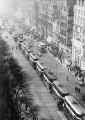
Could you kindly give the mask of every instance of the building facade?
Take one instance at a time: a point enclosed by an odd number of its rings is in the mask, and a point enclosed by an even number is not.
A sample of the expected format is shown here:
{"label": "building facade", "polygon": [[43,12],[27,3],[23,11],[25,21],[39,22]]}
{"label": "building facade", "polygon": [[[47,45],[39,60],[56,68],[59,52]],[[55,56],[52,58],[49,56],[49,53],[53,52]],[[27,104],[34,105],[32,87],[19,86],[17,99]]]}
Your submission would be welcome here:
{"label": "building facade", "polygon": [[73,9],[76,2],[76,0],[44,0],[40,1],[42,0],[37,0],[38,2],[39,11],[38,22],[38,27],[37,27],[39,32],[42,34],[43,38],[43,39],[47,40],[50,35],[52,40],[53,38],[53,40],[62,44],[66,47],[70,48],[70,51],[72,47],[72,43],[71,39],[72,41],[73,29],[73,25],[74,13]]}
{"label": "building facade", "polygon": [[39,10],[38,24],[38,31],[41,32],[44,37],[42,38],[47,39],[47,38],[50,34],[52,37],[53,29],[53,16],[54,10],[53,6],[54,6],[56,0],[41,0],[43,1],[39,0],[38,0]]}
{"label": "building facade", "polygon": [[77,0],[77,2],[75,6],[74,7],[74,21],[73,32],[72,47],[72,60],[73,64],[76,64],[81,67],[82,70],[85,70],[85,1],[83,0]]}
{"label": "building facade", "polygon": [[73,20],[74,16],[73,18],[74,15],[73,8],[75,4],[75,1],[77,0],[57,0],[57,5],[59,13],[58,22],[60,25],[58,25],[60,30],[59,29],[58,38],[60,41],[60,42],[66,46],[71,48],[72,46],[72,42],[71,42],[73,30]]}

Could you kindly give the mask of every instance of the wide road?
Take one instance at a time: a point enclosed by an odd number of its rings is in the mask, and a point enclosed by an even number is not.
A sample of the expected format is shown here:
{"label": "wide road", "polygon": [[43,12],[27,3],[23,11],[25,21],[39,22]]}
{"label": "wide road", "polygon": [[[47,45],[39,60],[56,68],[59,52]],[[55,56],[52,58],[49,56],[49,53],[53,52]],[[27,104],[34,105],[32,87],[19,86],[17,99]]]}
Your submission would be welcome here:
{"label": "wide road", "polygon": [[23,69],[24,72],[25,70],[26,75],[25,82],[26,80],[26,84],[30,84],[30,91],[32,95],[34,100],[34,104],[39,106],[40,108],[39,117],[41,118],[45,118],[47,120],[66,120],[66,118],[62,112],[58,110],[56,102],[53,98],[49,92],[43,84],[41,80],[36,72],[32,67],[29,62],[24,56],[19,49],[16,49],[16,44],[10,36],[10,34],[8,39],[4,37],[4,34],[3,36],[4,39],[10,47],[10,51],[11,51],[14,57],[18,62],[19,64]]}
{"label": "wide road", "polygon": [[[42,55],[39,60],[41,63],[42,63],[50,70],[57,76],[58,82],[59,80],[61,84],[66,88],[69,93],[76,97],[75,87],[77,83],[76,78],[75,80],[75,75],[71,73],[73,72],[69,72],[65,66],[65,65],[60,63],[58,58],[53,56],[48,49],[47,52]],[[34,45],[33,45],[32,49],[35,54],[39,53],[39,42],[33,41]]]}

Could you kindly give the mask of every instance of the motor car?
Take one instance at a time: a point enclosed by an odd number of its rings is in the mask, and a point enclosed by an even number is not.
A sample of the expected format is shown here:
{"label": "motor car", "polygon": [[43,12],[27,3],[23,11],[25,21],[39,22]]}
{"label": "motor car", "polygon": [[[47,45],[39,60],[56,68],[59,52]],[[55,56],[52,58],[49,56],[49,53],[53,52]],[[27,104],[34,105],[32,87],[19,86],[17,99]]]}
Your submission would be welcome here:
{"label": "motor car", "polygon": [[31,64],[34,68],[35,70],[36,68],[36,64],[38,60],[38,58],[35,54],[31,53],[29,53],[29,60]]}
{"label": "motor car", "polygon": [[51,89],[52,92],[55,96],[57,100],[58,107],[61,108],[62,108],[64,101],[64,97],[69,95],[69,93],[65,87],[58,81],[54,81]]}
{"label": "motor car", "polygon": [[80,77],[84,75],[82,74],[80,69],[76,69],[74,72],[75,77],[79,77],[78,76]]}
{"label": "motor car", "polygon": [[19,34],[19,38],[22,39],[23,39],[23,34]]}
{"label": "motor car", "polygon": [[18,37],[14,36],[13,38],[15,41],[16,43],[18,41]]}
{"label": "motor car", "polygon": [[44,46],[43,46],[39,49],[41,53],[46,53],[47,51],[46,47]]}
{"label": "motor car", "polygon": [[76,66],[71,66],[70,68],[70,72],[71,70],[74,74],[76,78],[81,72],[81,71],[80,67],[75,65]]}
{"label": "motor car", "polygon": [[29,53],[31,53],[31,50],[27,47],[29,46],[25,46],[27,45],[23,42],[19,42],[19,47],[22,51],[25,56],[29,59]]}
{"label": "motor car", "polygon": [[17,40],[20,42],[18,43],[25,41],[22,39]]}
{"label": "motor car", "polygon": [[24,53],[25,57],[28,57],[28,53],[26,49],[24,49]]}
{"label": "motor car", "polygon": [[42,63],[39,61],[37,61],[36,65],[36,69],[40,77],[43,77],[44,69],[46,69],[46,66]]}
{"label": "motor car", "polygon": [[18,43],[19,49],[22,49],[22,46],[23,42],[20,42]]}
{"label": "motor car", "polygon": [[45,69],[43,74],[43,78],[42,79],[45,85],[49,90],[52,85],[53,81],[56,81],[57,80],[57,76],[55,75],[53,71],[46,69]]}
{"label": "motor car", "polygon": [[70,115],[73,119],[78,120],[85,120],[85,108],[81,106],[81,105],[77,99],[73,96],[71,95],[67,95],[69,96],[65,96],[64,103],[64,107],[65,113]]}
{"label": "motor car", "polygon": [[46,47],[45,43],[42,42],[38,42],[40,48],[41,47]]}
{"label": "motor car", "polygon": [[24,35],[30,36],[28,35],[30,35],[30,31],[26,31],[25,33],[24,31]]}
{"label": "motor car", "polygon": [[63,97],[67,96],[68,94],[69,96],[69,93],[63,85],[64,84],[62,84],[58,81],[54,81],[53,84],[52,88],[57,96],[56,92],[57,93],[58,92],[60,97],[63,99]]}
{"label": "motor car", "polygon": [[84,79],[83,75],[79,75],[81,76],[77,76],[76,79],[79,84],[82,85],[84,84]]}
{"label": "motor car", "polygon": [[30,56],[31,50],[26,48],[24,50],[24,55],[25,55],[28,60],[29,58],[29,54]]}
{"label": "motor car", "polygon": [[24,42],[21,43],[21,48],[23,52],[24,52],[24,51],[26,48],[26,46]]}
{"label": "motor car", "polygon": [[37,55],[39,58],[42,57],[43,54],[39,52],[38,51]]}
{"label": "motor car", "polygon": [[27,47],[27,52],[30,53],[32,51],[28,48]]}

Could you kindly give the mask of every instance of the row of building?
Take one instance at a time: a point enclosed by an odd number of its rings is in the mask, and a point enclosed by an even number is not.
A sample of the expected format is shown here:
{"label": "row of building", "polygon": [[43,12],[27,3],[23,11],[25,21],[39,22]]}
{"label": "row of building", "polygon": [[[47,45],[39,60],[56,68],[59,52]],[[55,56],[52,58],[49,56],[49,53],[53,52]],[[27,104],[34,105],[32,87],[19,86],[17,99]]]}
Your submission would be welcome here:
{"label": "row of building", "polygon": [[25,16],[25,20],[24,18],[23,21],[27,22],[25,23],[31,26],[36,26],[37,30],[40,34],[42,38],[43,39],[49,41],[54,41],[57,45],[59,42],[60,47],[63,48],[64,51],[71,51],[71,59],[74,65],[75,64],[76,64],[81,67],[81,69],[85,70],[85,47],[84,43],[85,43],[84,37],[85,27],[84,29],[85,23],[85,1],[83,0],[34,0],[36,1],[31,0],[29,4],[28,10],[24,7],[22,11],[23,11],[23,15],[20,13],[22,13],[20,9],[18,9],[16,16]]}
{"label": "row of building", "polygon": [[37,24],[38,22],[38,28],[40,32],[41,30],[41,34],[43,31],[45,39],[47,39],[48,36],[52,36],[53,38],[53,35],[56,39],[56,41],[59,40],[65,45],[71,47],[72,32],[73,28],[73,14],[74,16],[73,8],[76,0],[42,0],[42,3],[41,0],[38,0],[38,3],[40,3],[39,6],[39,16],[38,20]]}
{"label": "row of building", "polygon": [[83,0],[77,0],[77,2],[75,6],[74,7],[74,22],[73,31],[72,46],[72,61],[77,63],[81,68],[81,69],[85,70],[85,1]]}
{"label": "row of building", "polygon": [[57,43],[61,44],[61,46],[64,46],[63,49],[70,50],[72,54],[72,60],[73,64],[76,64],[81,67],[81,69],[85,70],[85,47],[84,43],[85,43],[84,37],[85,27],[84,29],[85,23],[85,4],[84,0],[36,0],[35,5],[36,17],[35,15],[36,25],[38,31],[42,36],[42,38],[49,41],[50,40],[55,41]]}

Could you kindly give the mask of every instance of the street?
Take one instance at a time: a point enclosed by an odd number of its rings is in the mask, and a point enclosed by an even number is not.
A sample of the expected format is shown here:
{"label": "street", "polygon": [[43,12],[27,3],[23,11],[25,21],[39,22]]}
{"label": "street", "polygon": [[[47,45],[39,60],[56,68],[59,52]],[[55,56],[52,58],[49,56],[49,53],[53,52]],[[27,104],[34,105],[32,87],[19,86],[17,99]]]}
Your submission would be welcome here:
{"label": "street", "polygon": [[1,0],[0,3],[0,120],[85,120],[85,0]]}
{"label": "street", "polygon": [[[59,62],[58,58],[54,57],[47,49],[47,52],[43,54],[42,55],[39,60],[39,61],[45,65],[45,67],[46,65],[48,69],[52,71],[53,71],[53,72],[56,76],[57,78],[64,86],[69,92],[70,93],[76,96],[75,91],[75,86],[76,84],[75,77],[72,73],[67,70],[67,69],[63,64],[59,63]],[[34,40],[33,47],[31,48],[34,53],[37,54],[39,53],[39,42],[35,41]]]}
{"label": "street", "polygon": [[[70,71],[69,72],[65,65],[60,63],[58,58],[53,56],[49,51],[48,49],[47,52],[42,55],[39,60],[39,61],[45,65],[46,67],[47,65],[48,70],[51,70],[54,74],[55,75],[56,75],[58,80],[59,80],[62,85],[63,83],[63,85],[71,95],[75,96],[78,100],[79,99],[80,103],[85,106],[85,101],[84,103],[81,99],[80,101],[81,96],[80,98],[79,94],[77,97],[75,90],[75,86],[77,85],[77,82],[74,74]],[[35,46],[31,48],[34,53],[37,54],[39,53],[39,42],[36,41],[35,43],[35,40],[33,46]],[[85,88],[82,89],[83,93],[85,93]]]}
{"label": "street", "polygon": [[[16,49],[16,43],[11,39],[4,39],[10,47],[10,51],[12,52],[14,59],[15,57],[21,67],[23,68],[23,72],[24,70],[26,74],[26,76],[25,80],[26,84],[30,84],[30,91],[33,96],[34,104],[39,106],[40,108],[39,115],[39,119],[43,119],[41,118],[48,120],[66,120],[66,118],[62,112],[58,110],[56,101],[53,98],[49,92],[43,84],[37,73],[34,70],[28,61],[24,56],[19,49]],[[32,80],[29,80],[30,79]]]}

